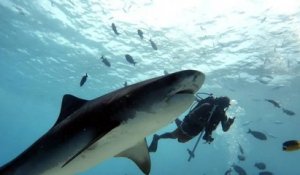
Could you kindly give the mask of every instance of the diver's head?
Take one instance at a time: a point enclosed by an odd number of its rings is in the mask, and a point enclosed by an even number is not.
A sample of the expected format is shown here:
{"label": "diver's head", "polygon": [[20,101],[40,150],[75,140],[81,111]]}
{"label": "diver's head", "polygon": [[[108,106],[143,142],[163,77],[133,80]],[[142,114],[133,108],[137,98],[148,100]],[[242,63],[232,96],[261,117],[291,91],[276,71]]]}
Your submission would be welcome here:
{"label": "diver's head", "polygon": [[230,103],[230,99],[226,96],[222,96],[224,97],[220,97],[216,98],[216,104],[220,107],[224,109],[229,107]]}

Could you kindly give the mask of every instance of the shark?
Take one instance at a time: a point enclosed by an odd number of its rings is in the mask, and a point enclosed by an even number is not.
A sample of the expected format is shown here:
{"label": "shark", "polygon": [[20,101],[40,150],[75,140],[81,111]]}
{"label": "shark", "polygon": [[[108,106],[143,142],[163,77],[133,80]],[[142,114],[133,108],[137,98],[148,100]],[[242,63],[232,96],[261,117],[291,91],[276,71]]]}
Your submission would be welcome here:
{"label": "shark", "polygon": [[202,72],[195,70],[183,70],[174,73],[145,80],[108,93],[91,100],[82,99],[69,94],[63,96],[60,112],[57,120],[49,130],[23,152],[11,161],[0,167],[0,175],[66,175],[77,174],[85,171],[110,158],[117,157],[124,157],[133,161],[140,169],[145,174],[149,174],[151,169],[151,162],[147,144],[146,137],[169,124],[190,107],[194,99],[194,95],[201,87],[205,80],[205,76]]}

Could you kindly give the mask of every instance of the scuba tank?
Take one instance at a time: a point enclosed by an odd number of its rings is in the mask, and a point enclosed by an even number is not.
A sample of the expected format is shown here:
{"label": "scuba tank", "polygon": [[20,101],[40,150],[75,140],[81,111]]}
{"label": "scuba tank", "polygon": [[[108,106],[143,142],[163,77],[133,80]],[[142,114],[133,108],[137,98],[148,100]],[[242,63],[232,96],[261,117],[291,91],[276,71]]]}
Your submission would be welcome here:
{"label": "scuba tank", "polygon": [[[196,96],[196,102],[193,103],[190,109],[189,113],[190,113],[196,108],[200,106],[205,103],[209,103],[209,104],[213,105],[214,103],[215,98],[212,93],[198,93],[194,96]],[[209,95],[205,98],[203,98],[199,96],[202,94]]]}

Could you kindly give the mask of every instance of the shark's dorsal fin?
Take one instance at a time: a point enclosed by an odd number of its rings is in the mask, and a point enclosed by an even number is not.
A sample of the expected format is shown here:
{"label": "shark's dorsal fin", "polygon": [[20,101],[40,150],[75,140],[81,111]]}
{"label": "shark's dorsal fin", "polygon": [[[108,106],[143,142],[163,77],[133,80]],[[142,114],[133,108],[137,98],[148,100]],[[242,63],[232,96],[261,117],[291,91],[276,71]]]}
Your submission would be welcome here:
{"label": "shark's dorsal fin", "polygon": [[65,94],[63,97],[62,102],[60,114],[55,124],[53,125],[55,126],[59,123],[65,119],[71,114],[82,106],[87,102],[87,100],[81,99],[69,94]]}
{"label": "shark's dorsal fin", "polygon": [[150,157],[147,146],[146,139],[143,139],[134,146],[127,149],[116,155],[115,157],[125,157],[130,159],[134,162],[135,162],[138,167],[146,174],[148,175],[150,173],[151,165]]}

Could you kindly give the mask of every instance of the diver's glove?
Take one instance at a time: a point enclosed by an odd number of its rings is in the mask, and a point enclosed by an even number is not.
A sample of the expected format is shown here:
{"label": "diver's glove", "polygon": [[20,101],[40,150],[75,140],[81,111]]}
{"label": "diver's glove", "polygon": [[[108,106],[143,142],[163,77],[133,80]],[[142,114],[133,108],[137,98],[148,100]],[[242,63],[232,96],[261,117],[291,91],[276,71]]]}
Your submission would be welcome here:
{"label": "diver's glove", "polygon": [[206,142],[210,144],[212,141],[213,143],[214,138],[210,137],[212,136],[210,135],[205,134],[203,137],[203,138]]}
{"label": "diver's glove", "polygon": [[228,119],[228,124],[231,125],[232,125],[235,119],[235,117],[231,118]]}

